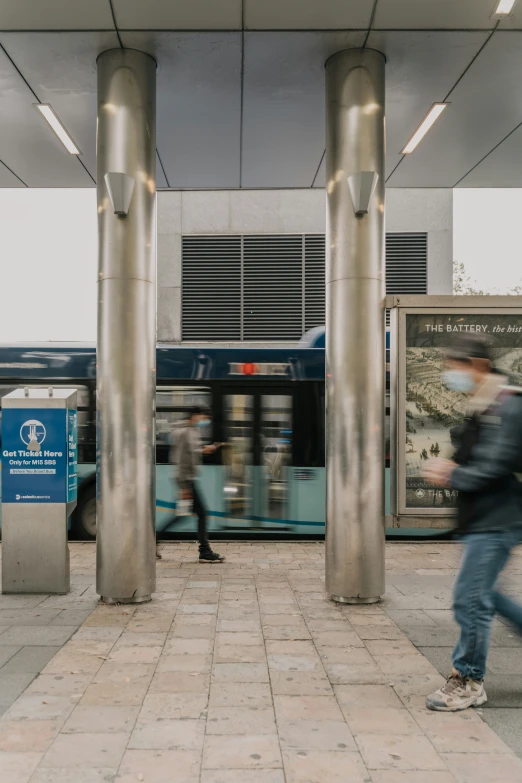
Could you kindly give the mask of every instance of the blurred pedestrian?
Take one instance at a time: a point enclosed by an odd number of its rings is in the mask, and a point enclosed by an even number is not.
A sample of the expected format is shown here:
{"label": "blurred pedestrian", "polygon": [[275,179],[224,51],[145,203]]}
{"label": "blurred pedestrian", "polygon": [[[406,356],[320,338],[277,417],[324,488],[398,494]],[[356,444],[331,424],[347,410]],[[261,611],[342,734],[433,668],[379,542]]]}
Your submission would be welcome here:
{"label": "blurred pedestrian", "polygon": [[469,405],[464,425],[451,433],[456,449],[452,460],[430,460],[425,469],[426,479],[435,486],[450,487],[458,491],[458,533],[462,538],[464,549],[460,570],[455,583],[453,609],[460,631],[460,637],[453,653],[453,669],[445,685],[427,698],[427,708],[439,711],[455,711],[484,704],[487,700],[484,684],[492,618],[498,613],[510,621],[522,634],[522,606],[497,590],[496,583],[514,548],[522,539],[522,394],[506,386],[506,378],[496,371],[493,364],[491,344],[485,336],[471,334],[458,337],[447,355],[444,383],[449,389],[469,395]]}
{"label": "blurred pedestrian", "polygon": [[194,513],[198,518],[199,562],[223,562],[225,558],[211,549],[208,539],[206,510],[202,496],[197,486],[197,482],[202,461],[202,455],[208,455],[214,453],[222,444],[214,444],[203,446],[200,433],[204,428],[210,425],[210,410],[200,406],[195,406],[190,409],[189,416],[186,426],[178,428],[174,447],[174,462],[177,466],[176,478],[178,487],[178,497],[182,504],[187,504],[190,508],[189,513]]}

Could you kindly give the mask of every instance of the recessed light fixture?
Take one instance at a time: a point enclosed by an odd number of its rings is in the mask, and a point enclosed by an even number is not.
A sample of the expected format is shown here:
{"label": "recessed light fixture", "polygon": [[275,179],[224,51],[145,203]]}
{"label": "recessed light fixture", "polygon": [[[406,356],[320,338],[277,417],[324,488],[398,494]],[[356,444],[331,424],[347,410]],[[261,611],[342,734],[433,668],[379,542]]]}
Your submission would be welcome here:
{"label": "recessed light fixture", "polygon": [[447,103],[435,103],[431,108],[419,127],[403,149],[401,154],[408,154],[412,153],[448,105]]}
{"label": "recessed light fixture", "polygon": [[509,15],[512,11],[517,1],[518,0],[499,0],[498,4],[494,13],[494,15],[498,15],[503,16]]}
{"label": "recessed light fixture", "polygon": [[36,107],[46,120],[69,153],[73,155],[81,155],[80,151],[77,147],[52,108],[49,104],[36,104]]}

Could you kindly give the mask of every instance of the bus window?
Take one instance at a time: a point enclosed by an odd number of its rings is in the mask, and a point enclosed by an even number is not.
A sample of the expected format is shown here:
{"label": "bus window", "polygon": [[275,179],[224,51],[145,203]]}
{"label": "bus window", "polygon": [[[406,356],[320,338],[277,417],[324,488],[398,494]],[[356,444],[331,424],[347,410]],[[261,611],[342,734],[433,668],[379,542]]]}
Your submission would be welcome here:
{"label": "bus window", "polygon": [[287,473],[286,468],[292,464],[292,447],[293,435],[292,412],[292,395],[262,394],[261,399],[261,463],[264,468],[267,496],[268,516],[274,518],[284,518],[286,514],[287,486]]}
{"label": "bus window", "polygon": [[224,419],[225,439],[226,443],[223,449],[224,479],[224,501],[226,513],[231,517],[248,517],[252,512],[252,492],[254,449],[254,395],[236,394],[224,395]]}

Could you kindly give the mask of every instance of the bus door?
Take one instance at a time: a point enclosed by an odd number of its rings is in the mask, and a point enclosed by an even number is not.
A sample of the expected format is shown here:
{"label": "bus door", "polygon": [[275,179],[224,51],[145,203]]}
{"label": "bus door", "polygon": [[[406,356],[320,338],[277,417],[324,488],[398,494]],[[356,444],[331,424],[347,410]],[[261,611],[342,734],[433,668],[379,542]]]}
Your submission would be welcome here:
{"label": "bus door", "polygon": [[292,463],[293,439],[293,389],[253,386],[249,384],[238,388],[224,389],[222,399],[224,445],[222,449],[224,529],[272,530],[288,531],[288,470]]}

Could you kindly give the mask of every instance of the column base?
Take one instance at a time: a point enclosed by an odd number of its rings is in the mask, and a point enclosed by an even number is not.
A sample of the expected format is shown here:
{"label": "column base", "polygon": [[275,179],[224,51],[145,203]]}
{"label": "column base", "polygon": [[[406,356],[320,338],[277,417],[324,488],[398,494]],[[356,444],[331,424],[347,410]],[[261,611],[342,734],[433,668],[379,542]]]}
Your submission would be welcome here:
{"label": "column base", "polygon": [[364,605],[378,603],[381,599],[381,597],[362,598],[358,597],[346,597],[334,595],[330,595],[330,599],[335,602],[354,605],[359,604]]}
{"label": "column base", "polygon": [[109,605],[120,604],[136,604],[143,603],[151,601],[151,595],[147,595],[139,597],[114,597],[100,596],[102,602]]}

